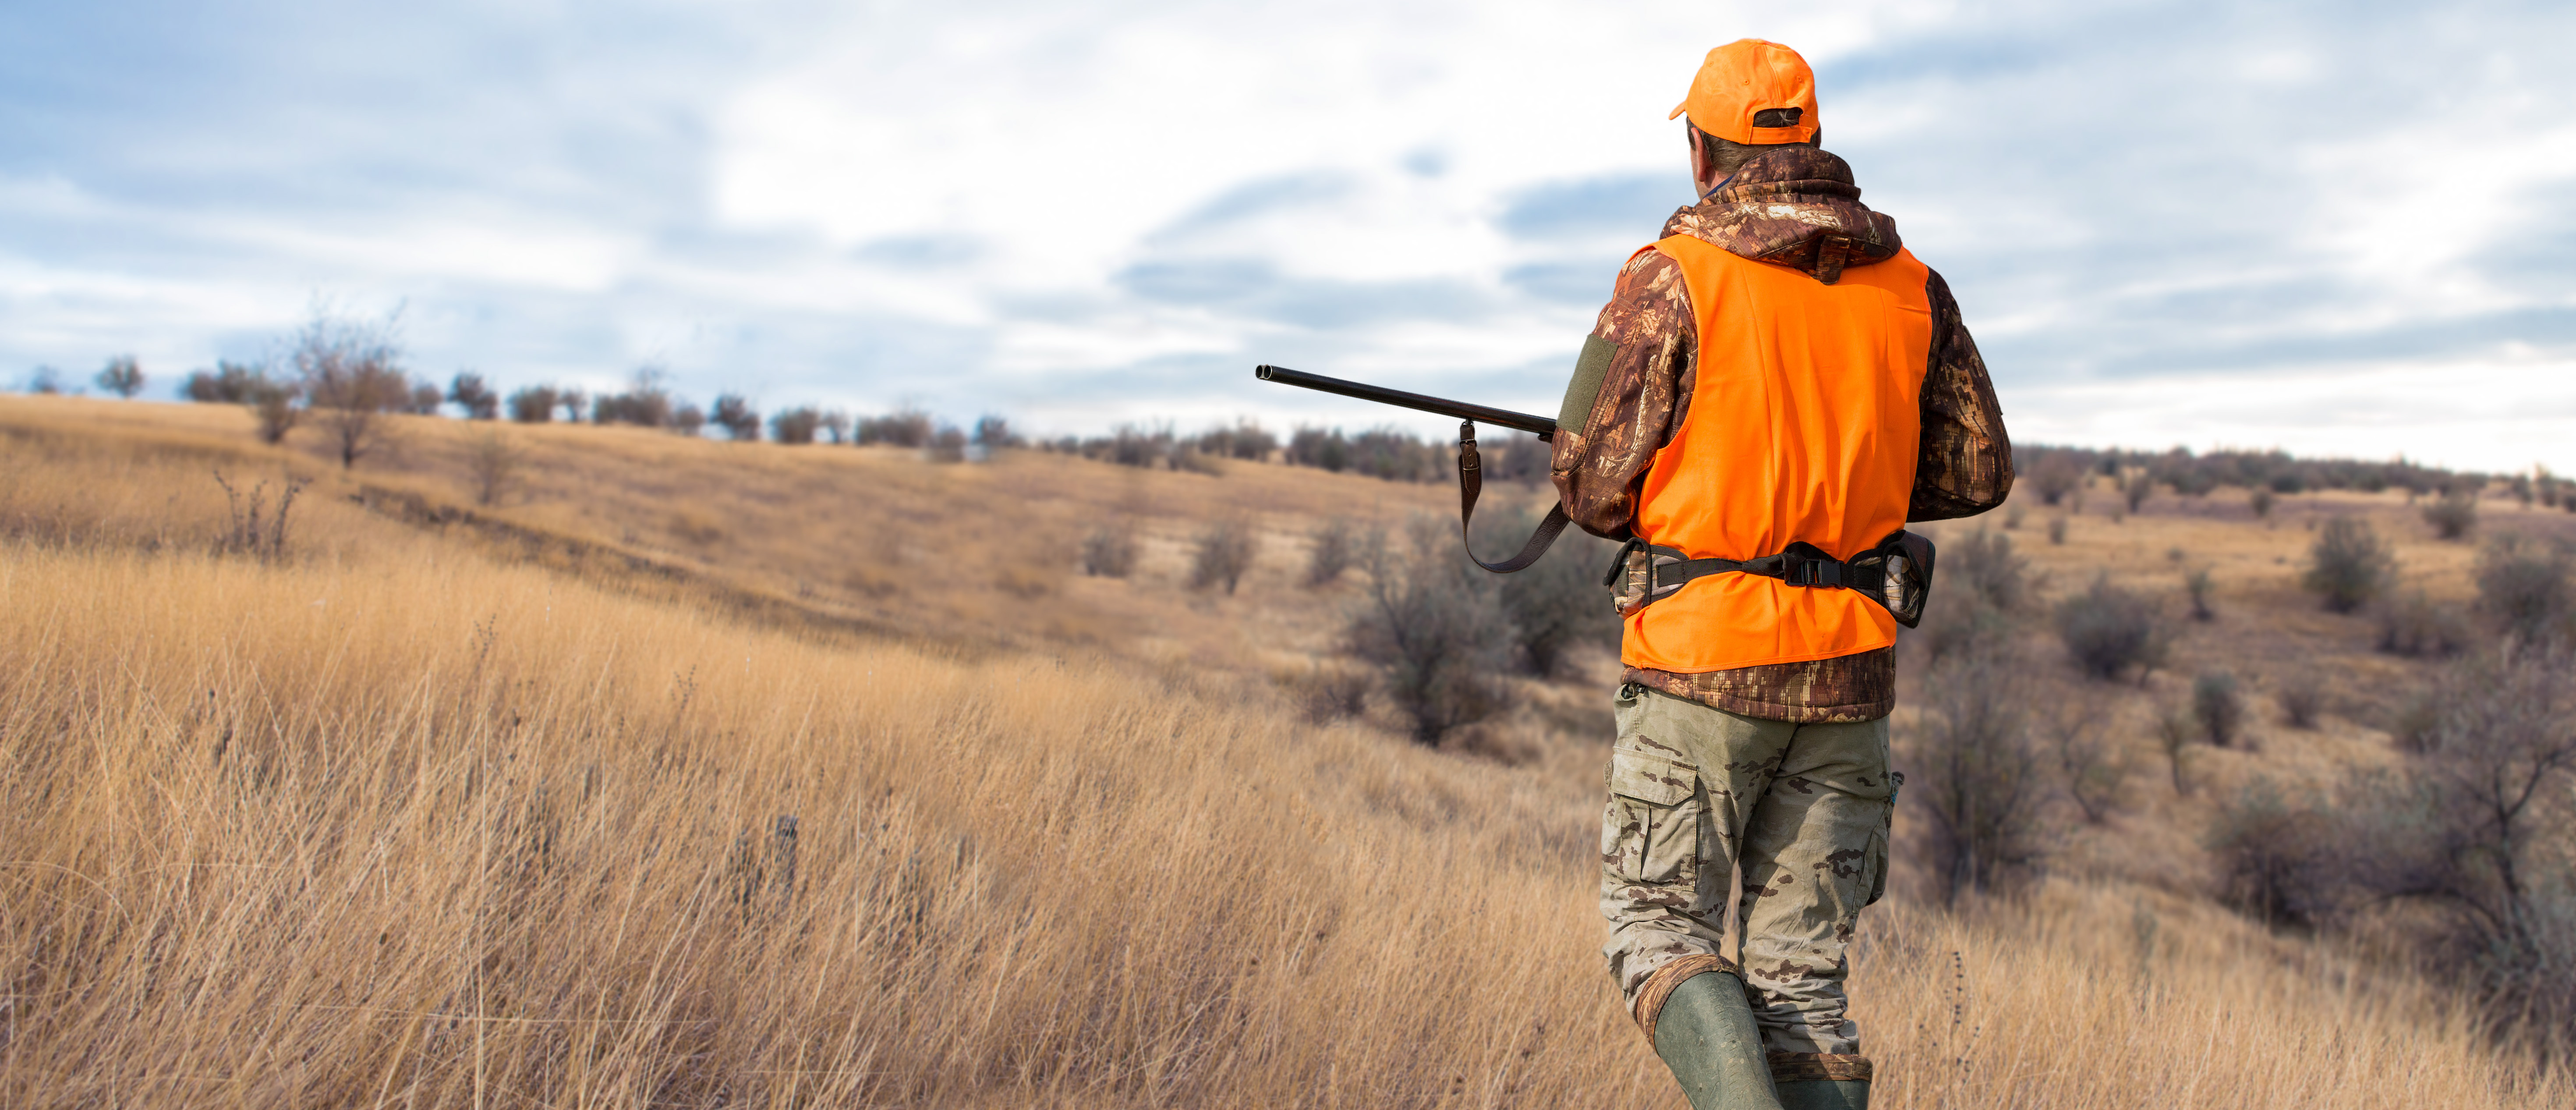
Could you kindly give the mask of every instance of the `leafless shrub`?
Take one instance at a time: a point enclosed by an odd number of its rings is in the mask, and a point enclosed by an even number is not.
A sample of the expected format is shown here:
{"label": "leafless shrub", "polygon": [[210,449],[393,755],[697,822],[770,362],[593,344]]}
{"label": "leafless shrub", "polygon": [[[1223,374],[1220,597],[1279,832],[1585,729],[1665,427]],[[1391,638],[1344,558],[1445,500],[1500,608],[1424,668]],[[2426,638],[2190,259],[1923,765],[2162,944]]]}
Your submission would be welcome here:
{"label": "leafless shrub", "polygon": [[468,446],[468,466],[474,485],[478,505],[489,507],[500,505],[516,488],[524,454],[497,430],[486,430],[470,440]]}
{"label": "leafless shrub", "polygon": [[674,423],[674,400],[666,385],[667,375],[659,367],[648,365],[635,371],[626,392],[600,395],[591,404],[591,420],[597,424],[625,424],[646,427],[668,427]]}
{"label": "leafless shrub", "polygon": [[780,411],[771,417],[772,439],[780,444],[809,445],[813,443],[823,420],[821,411],[816,406],[806,405]]}
{"label": "leafless shrub", "polygon": [[2435,530],[2438,538],[2445,540],[2461,540],[2475,528],[2477,517],[2477,504],[2475,493],[2462,490],[2447,493],[2422,509],[2423,517]]}
{"label": "leafless shrub", "polygon": [[2565,648],[2512,647],[2453,666],[2428,692],[2435,711],[2403,776],[2380,779],[2375,798],[2352,808],[2369,823],[2343,838],[2342,872],[2375,898],[2417,901],[2441,911],[2444,927],[2438,952],[2481,980],[2496,998],[2497,1011],[2565,1037],[2576,1022],[2576,893],[2565,861],[2576,848],[2576,818],[2566,794],[2576,777],[2576,683]]}
{"label": "leafless shrub", "polygon": [[717,397],[709,414],[709,421],[723,429],[730,440],[737,442],[758,441],[762,420],[747,398],[739,394],[727,393]]}
{"label": "leafless shrub", "polygon": [[1320,724],[1363,715],[1373,683],[1371,676],[1363,669],[1319,664],[1304,672],[1282,672],[1274,680],[1285,689],[1306,719]]}
{"label": "leafless shrub", "polygon": [[2217,865],[2220,900],[2259,920],[2277,926],[2312,927],[2327,921],[2338,909],[2336,865],[2333,848],[2341,829],[2326,808],[2316,805],[2293,805],[2269,777],[2257,777],[2220,805],[2203,843]]}
{"label": "leafless shrub", "polygon": [[[1530,674],[1548,678],[1565,673],[1578,649],[1585,644],[1616,647],[1622,625],[1599,579],[1611,545],[1569,528],[1537,563],[1519,572],[1501,577],[1499,599],[1512,624],[1521,662]],[[1536,516],[1525,510],[1495,513],[1479,527],[1480,548],[1500,553],[1516,550],[1536,525]]]}
{"label": "leafless shrub", "polygon": [[385,414],[405,408],[413,391],[399,364],[401,353],[394,316],[377,322],[336,315],[319,309],[291,340],[290,355],[307,406],[328,436],[344,469],[385,444],[386,434]]}
{"label": "leafless shrub", "polygon": [[2226,670],[2204,672],[2194,680],[2192,692],[2192,715],[2204,738],[2215,747],[2229,747],[2240,733],[2246,713],[2235,676]]}
{"label": "leafless shrub", "polygon": [[2056,628],[2068,651],[2084,672],[2097,679],[2116,680],[2133,667],[2138,668],[2141,680],[2164,661],[2171,636],[2151,599],[2110,584],[2106,576],[2099,576],[2085,592],[2070,596],[2059,603],[2055,615]]}
{"label": "leafless shrub", "polygon": [[2250,493],[2248,501],[2249,507],[2257,519],[2268,519],[2276,500],[2275,494],[2267,487],[2257,487]]}
{"label": "leafless shrub", "polygon": [[1499,679],[1507,664],[1512,628],[1498,600],[1498,582],[1456,555],[1454,534],[1438,519],[1419,515],[1409,522],[1402,542],[1376,545],[1363,555],[1369,578],[1366,591],[1351,613],[1346,633],[1353,654],[1381,669],[1382,686],[1394,706],[1410,720],[1413,740],[1430,747],[1453,729],[1493,716],[1511,706],[1511,689]]}
{"label": "leafless shrub", "polygon": [[547,423],[553,420],[560,396],[559,391],[553,386],[528,386],[513,392],[508,399],[508,408],[512,420],[521,423]]}
{"label": "leafless shrub", "polygon": [[300,387],[294,384],[262,380],[250,387],[249,406],[257,422],[257,433],[262,442],[277,446],[300,420],[303,411],[296,403],[300,395]]}
{"label": "leafless shrub", "polygon": [[145,386],[147,378],[135,356],[129,354],[111,357],[94,380],[101,388],[129,400]]}
{"label": "leafless shrub", "polygon": [[1084,538],[1081,550],[1082,569],[1085,575],[1124,579],[1132,573],[1137,555],[1137,546],[1127,526],[1105,523],[1097,527]]}
{"label": "leafless shrub", "polygon": [[2188,714],[2168,707],[2158,714],[2156,738],[2167,759],[2173,787],[2177,795],[2187,796],[2192,792],[2184,758],[2189,745],[2200,732],[2197,724]]}
{"label": "leafless shrub", "polygon": [[2464,612],[2456,605],[2432,600],[2423,590],[2417,590],[2390,601],[2380,609],[2379,651],[2409,657],[2446,656],[2464,650],[2470,642],[2469,623]]}
{"label": "leafless shrub", "polygon": [[2103,823],[2114,808],[2128,769],[2103,729],[2101,704],[2095,700],[2063,693],[2045,703],[2049,706],[2041,722],[2057,758],[2064,790],[2089,824]]}
{"label": "leafless shrub", "polygon": [[2184,583],[2191,605],[2190,614],[2193,619],[2205,622],[2214,619],[2215,614],[2209,603],[2213,588],[2211,573],[2206,567],[2189,571],[2185,576]]}
{"label": "leafless shrub", "polygon": [[282,479],[273,514],[266,516],[267,481],[263,480],[254,484],[245,497],[218,470],[213,477],[226,494],[228,512],[226,528],[217,543],[217,551],[229,554],[243,554],[270,561],[284,556],[287,542],[288,519],[292,504],[306,482],[289,477]]}
{"label": "leafless shrub", "polygon": [[941,425],[933,435],[928,446],[927,455],[933,463],[959,463],[965,461],[968,442],[968,437],[963,431],[953,426]]}
{"label": "leafless shrub", "polygon": [[2063,515],[2052,517],[2047,527],[2048,542],[2052,545],[2061,545],[2065,543],[2068,527],[2068,519]]}
{"label": "leafless shrub", "polygon": [[2275,692],[2275,699],[2282,711],[2285,723],[2297,729],[2314,729],[2323,714],[2325,697],[2323,685],[2312,672],[2300,671],[2282,680]]}
{"label": "leafless shrub", "polygon": [[2071,491],[2077,488],[2084,476],[2082,466],[2071,457],[2052,452],[2048,457],[2042,460],[2032,473],[2034,486],[2045,506],[2056,506]]}
{"label": "leafless shrub", "polygon": [[1189,583],[1193,589],[1206,589],[1221,584],[1229,596],[1235,593],[1240,579],[1250,568],[1257,550],[1257,536],[1253,528],[1244,520],[1228,517],[1215,521],[1197,537]]}
{"label": "leafless shrub", "polygon": [[1348,518],[1336,516],[1325,521],[1312,535],[1306,581],[1309,587],[1319,587],[1336,581],[1353,565],[1361,538],[1355,526]]}
{"label": "leafless shrub", "polygon": [[2042,854],[2038,836],[2042,788],[2029,738],[2027,670],[2005,651],[1946,659],[1927,682],[1927,703],[1912,752],[1916,792],[1932,816],[1931,834],[1922,841],[1929,856],[1925,862],[1945,880],[1945,898],[1989,889],[2037,863]]}
{"label": "leafless shrub", "polygon": [[2571,605],[2570,586],[2571,555],[2565,544],[2532,540],[2518,534],[2508,533],[2494,537],[2480,553],[2476,575],[2480,606],[2507,634],[2521,641],[2533,643],[2565,637],[2568,630]]}
{"label": "leafless shrub", "polygon": [[2151,494],[2154,482],[2147,472],[2141,470],[2132,472],[2121,480],[2121,490],[2128,513],[2137,513]]}
{"label": "leafless shrub", "polygon": [[915,408],[907,407],[881,417],[863,417],[857,422],[854,437],[859,445],[881,445],[917,449],[930,446],[935,429],[933,418],[928,413]]}
{"label": "leafless shrub", "polygon": [[1939,557],[1940,585],[1933,593],[1917,638],[1928,664],[1952,657],[1991,651],[2013,636],[2018,616],[2028,607],[2030,587],[2027,559],[2016,554],[2007,535],[1980,527],[1963,538],[1944,544]]}
{"label": "leafless shrub", "polygon": [[445,399],[464,410],[470,420],[494,420],[499,414],[502,398],[489,387],[481,374],[471,371],[461,371],[453,377]]}

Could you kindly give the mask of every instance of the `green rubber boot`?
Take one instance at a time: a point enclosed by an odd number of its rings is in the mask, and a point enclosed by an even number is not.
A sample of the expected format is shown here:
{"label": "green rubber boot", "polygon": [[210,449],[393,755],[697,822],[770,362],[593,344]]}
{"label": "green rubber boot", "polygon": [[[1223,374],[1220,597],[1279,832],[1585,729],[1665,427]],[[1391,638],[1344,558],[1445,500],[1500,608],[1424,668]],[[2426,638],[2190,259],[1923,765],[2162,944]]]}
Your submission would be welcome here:
{"label": "green rubber boot", "polygon": [[1867,1081],[1812,1080],[1776,1083],[1777,1100],[1784,1110],[1867,1110],[1869,1085]]}
{"label": "green rubber boot", "polygon": [[1694,975],[1676,986],[1654,1020],[1654,1047],[1680,1084],[1694,1110],[1783,1110],[1775,1095],[1765,1053],[1743,985],[1735,974],[1712,971]]}

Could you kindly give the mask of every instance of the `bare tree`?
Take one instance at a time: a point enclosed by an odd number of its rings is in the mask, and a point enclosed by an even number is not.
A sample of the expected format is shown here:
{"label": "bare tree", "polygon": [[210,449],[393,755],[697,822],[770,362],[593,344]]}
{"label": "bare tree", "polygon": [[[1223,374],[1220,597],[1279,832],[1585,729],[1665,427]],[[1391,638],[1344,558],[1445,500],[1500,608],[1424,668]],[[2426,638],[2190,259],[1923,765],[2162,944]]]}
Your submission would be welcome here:
{"label": "bare tree", "polygon": [[1454,554],[1455,535],[1444,522],[1423,515],[1409,522],[1405,544],[1367,543],[1361,562],[1369,574],[1366,590],[1352,612],[1347,634],[1354,654],[1381,668],[1386,696],[1411,722],[1414,741],[1433,746],[1449,731],[1509,709],[1513,693],[1502,677],[1508,666],[1512,627],[1498,599],[1498,583]]}
{"label": "bare tree", "polygon": [[1235,593],[1239,581],[1251,565],[1256,549],[1256,538],[1252,529],[1243,521],[1230,517],[1217,520],[1198,538],[1190,580],[1192,588],[1205,588],[1222,583],[1228,596]]}
{"label": "bare tree", "polygon": [[747,399],[738,394],[727,393],[717,396],[708,420],[725,430],[729,438],[735,441],[755,441],[759,439],[761,424],[760,418]]}
{"label": "bare tree", "polygon": [[475,487],[478,504],[487,507],[499,505],[516,488],[518,475],[524,461],[524,454],[496,429],[482,432],[470,441],[468,463]]}
{"label": "bare tree", "polygon": [[385,414],[402,409],[411,400],[411,386],[399,365],[400,351],[394,317],[370,322],[319,310],[291,340],[291,357],[307,406],[328,435],[344,469],[385,443]]}
{"label": "bare tree", "polygon": [[144,387],[147,379],[135,356],[129,354],[112,357],[95,378],[98,385],[124,399],[130,399]]}
{"label": "bare tree", "polygon": [[2036,863],[2042,854],[2038,835],[2042,786],[2029,740],[2027,665],[2001,649],[1949,657],[1936,667],[1926,685],[1930,693],[1912,759],[1922,783],[1919,788],[1934,822],[1925,844],[1933,867],[1945,877],[1947,898],[1987,889]]}
{"label": "bare tree", "polygon": [[471,420],[495,420],[499,414],[501,399],[487,384],[481,374],[471,371],[462,371],[454,376],[445,399],[463,408]]}

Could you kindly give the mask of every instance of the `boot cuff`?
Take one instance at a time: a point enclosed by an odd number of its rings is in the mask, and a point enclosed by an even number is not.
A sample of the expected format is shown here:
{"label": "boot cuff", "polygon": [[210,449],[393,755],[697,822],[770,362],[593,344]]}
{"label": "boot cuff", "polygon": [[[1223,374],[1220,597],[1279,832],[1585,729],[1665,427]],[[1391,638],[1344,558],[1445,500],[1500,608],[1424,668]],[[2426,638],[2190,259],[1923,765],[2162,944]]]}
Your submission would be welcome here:
{"label": "boot cuff", "polygon": [[1632,1015],[1644,1034],[1650,1049],[1654,1043],[1656,1018],[1671,994],[1684,981],[1702,972],[1722,972],[1741,976],[1738,967],[1734,962],[1713,954],[1694,954],[1677,958],[1657,968],[1637,990],[1632,1006]]}
{"label": "boot cuff", "polygon": [[1867,1057],[1858,1054],[1790,1053],[1773,1051],[1767,1054],[1767,1060],[1775,1083],[1826,1081],[1845,1081],[1870,1082],[1874,1067]]}

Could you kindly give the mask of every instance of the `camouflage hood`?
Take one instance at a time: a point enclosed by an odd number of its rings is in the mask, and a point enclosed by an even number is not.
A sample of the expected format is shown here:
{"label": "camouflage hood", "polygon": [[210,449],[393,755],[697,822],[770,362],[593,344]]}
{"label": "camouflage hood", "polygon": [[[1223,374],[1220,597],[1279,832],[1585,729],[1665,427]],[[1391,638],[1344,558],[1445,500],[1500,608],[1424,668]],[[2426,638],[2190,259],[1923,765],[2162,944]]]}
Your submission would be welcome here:
{"label": "camouflage hood", "polygon": [[1845,266],[1874,264],[1892,257],[1902,246],[1893,219],[1862,206],[1850,167],[1839,157],[1816,148],[1796,146],[1765,152],[1746,164],[1700,204],[1678,210],[1665,226],[1664,235],[1690,235],[1742,257],[1803,271],[1830,285],[1836,282]]}

